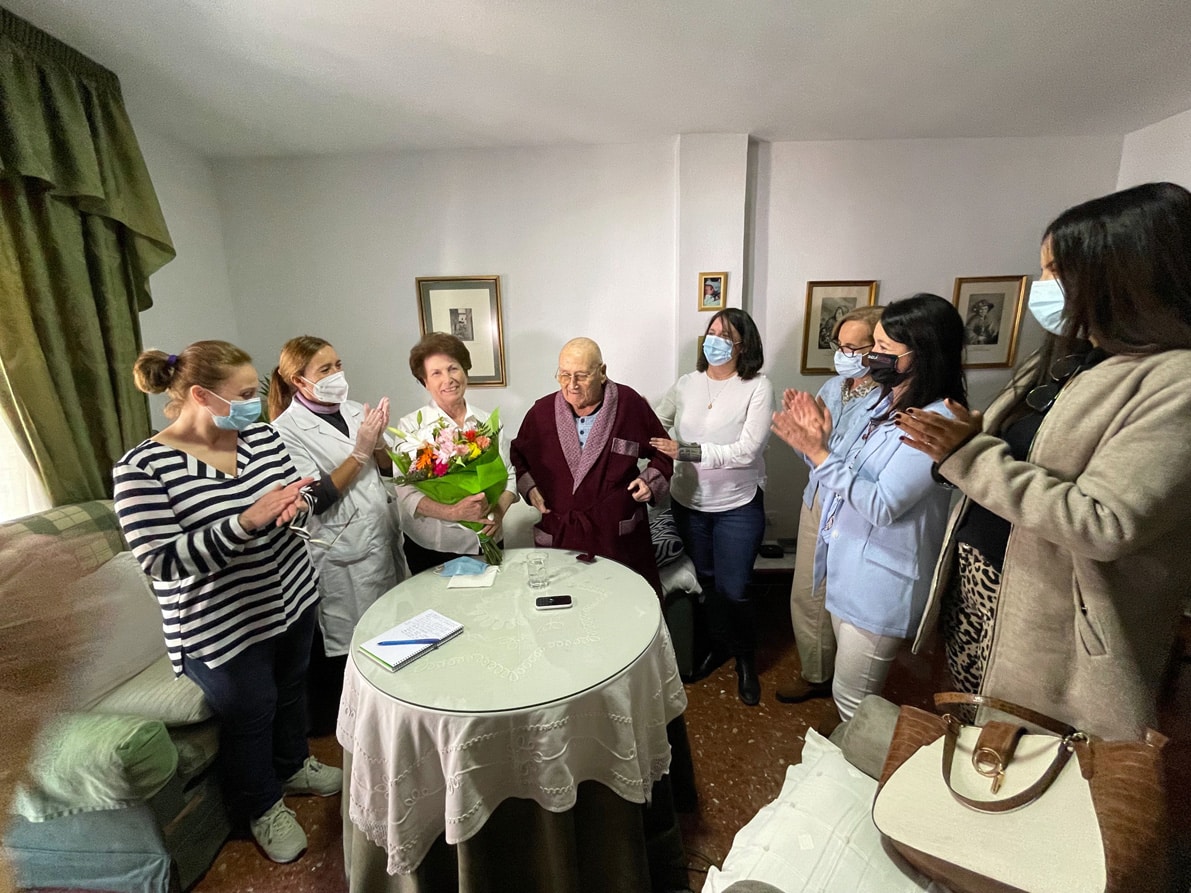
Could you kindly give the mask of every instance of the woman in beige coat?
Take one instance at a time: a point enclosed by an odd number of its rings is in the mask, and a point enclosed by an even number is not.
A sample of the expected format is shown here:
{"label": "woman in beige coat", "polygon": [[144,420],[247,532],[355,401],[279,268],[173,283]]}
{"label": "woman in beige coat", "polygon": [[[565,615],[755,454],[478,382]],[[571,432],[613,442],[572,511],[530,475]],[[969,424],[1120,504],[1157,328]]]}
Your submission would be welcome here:
{"label": "woman in beige coat", "polygon": [[1105,738],[1134,738],[1156,722],[1157,695],[1191,576],[1191,193],[1171,183],[1140,186],[1081,204],[1063,213],[1046,230],[1041,249],[1042,274],[1031,290],[1030,310],[1055,337],[1027,362],[983,416],[954,405],[955,420],[912,409],[898,419],[905,441],[935,459],[938,474],[964,495],[952,515],[915,649],[942,618],[949,663],[958,688],[1018,702]]}

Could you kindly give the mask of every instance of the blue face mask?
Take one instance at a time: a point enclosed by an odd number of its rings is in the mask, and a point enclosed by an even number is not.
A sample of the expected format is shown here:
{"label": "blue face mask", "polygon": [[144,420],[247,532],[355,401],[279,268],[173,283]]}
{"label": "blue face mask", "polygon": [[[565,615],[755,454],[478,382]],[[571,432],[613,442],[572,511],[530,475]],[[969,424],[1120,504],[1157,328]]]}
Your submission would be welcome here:
{"label": "blue face mask", "polygon": [[715,335],[706,335],[703,344],[703,355],[711,366],[720,366],[726,364],[732,359],[733,351],[733,345],[731,341]]}
{"label": "blue face mask", "polygon": [[211,412],[212,417],[217,428],[224,430],[231,430],[242,431],[260,419],[261,409],[261,401],[259,397],[242,400],[230,401],[217,394],[208,392],[229,405],[229,412],[228,416],[218,416]]}
{"label": "blue face mask", "polygon": [[862,378],[868,373],[863,364],[864,354],[849,356],[838,350],[834,354],[834,366],[836,373],[852,380]]}
{"label": "blue face mask", "polygon": [[1061,335],[1063,331],[1065,298],[1062,286],[1058,279],[1036,280],[1031,286],[1028,303],[1031,313],[1044,329],[1054,335]]}
{"label": "blue face mask", "polygon": [[471,575],[481,574],[487,571],[489,566],[486,562],[472,556],[460,556],[445,563],[440,573],[444,576]]}

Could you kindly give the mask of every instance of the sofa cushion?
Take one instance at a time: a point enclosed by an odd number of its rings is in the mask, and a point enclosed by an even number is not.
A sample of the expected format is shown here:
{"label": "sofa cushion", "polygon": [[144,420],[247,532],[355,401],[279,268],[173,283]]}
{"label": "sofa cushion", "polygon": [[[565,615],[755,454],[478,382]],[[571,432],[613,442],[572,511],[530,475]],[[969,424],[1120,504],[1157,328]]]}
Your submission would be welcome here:
{"label": "sofa cushion", "polygon": [[76,504],[60,506],[12,521],[10,525],[31,534],[49,536],[68,543],[83,571],[94,570],[127,548],[111,500],[95,500]]}
{"label": "sofa cushion", "polygon": [[16,802],[17,813],[32,821],[42,821],[68,814],[127,806],[147,799],[163,787],[177,769],[178,753],[163,723],[138,717],[101,715],[90,713],[65,714],[50,722],[39,738],[29,769],[31,783],[19,790]]}
{"label": "sofa cushion", "polygon": [[661,568],[678,559],[683,555],[683,544],[671,512],[669,508],[650,512],[649,519],[651,539],[654,547],[656,565]]}
{"label": "sofa cushion", "polygon": [[852,718],[838,726],[829,739],[839,747],[848,761],[873,779],[879,780],[892,739],[900,712],[899,706],[877,695],[870,694],[863,699]]}
{"label": "sofa cushion", "polygon": [[160,609],[148,579],[130,552],[125,551],[118,554],[73,585],[70,598],[77,603],[98,606],[96,612],[102,619],[91,652],[84,660],[84,670],[76,675],[81,687],[76,693],[78,707],[88,708],[109,692],[136,675],[166,653]]}
{"label": "sofa cushion", "polygon": [[787,768],[785,784],[777,798],[763,807],[737,834],[721,870],[711,867],[702,893],[723,893],[736,882],[747,880],[763,881],[786,893],[802,891],[844,890],[859,893],[894,893],[914,891],[945,893],[944,888],[925,878],[897,856],[886,852],[870,814],[877,783],[850,764],[837,746],[808,729],[801,763]]}
{"label": "sofa cushion", "polygon": [[178,752],[177,774],[186,782],[201,773],[214,763],[219,750],[219,726],[217,720],[170,728],[170,736]]}
{"label": "sofa cushion", "polygon": [[168,656],[161,656],[144,669],[96,701],[90,708],[94,712],[105,714],[123,714],[158,720],[171,727],[200,722],[211,717],[213,713],[202,692],[192,680],[186,677],[175,677]]}

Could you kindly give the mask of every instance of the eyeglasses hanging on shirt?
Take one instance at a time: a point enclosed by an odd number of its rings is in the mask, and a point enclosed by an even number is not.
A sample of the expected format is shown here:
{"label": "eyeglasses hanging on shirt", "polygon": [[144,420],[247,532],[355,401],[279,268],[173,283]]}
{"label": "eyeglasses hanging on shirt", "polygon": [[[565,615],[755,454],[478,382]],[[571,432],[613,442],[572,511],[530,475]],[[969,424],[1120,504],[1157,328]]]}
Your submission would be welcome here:
{"label": "eyeglasses hanging on shirt", "polygon": [[[305,525],[297,523],[298,519],[290,522],[289,529],[297,536],[312,545],[324,546],[329,551],[335,544],[358,514],[359,509],[357,506],[333,538],[329,541],[315,537]],[[312,510],[305,515],[307,519],[313,516]],[[312,501],[307,497],[308,504]]]}
{"label": "eyeglasses hanging on shirt", "polygon": [[1051,381],[1035,387],[1027,394],[1025,402],[1029,408],[1040,414],[1044,414],[1052,408],[1063,388],[1078,374],[1096,365],[1109,355],[1096,347],[1084,354],[1078,354],[1061,357],[1052,362],[1049,372]]}

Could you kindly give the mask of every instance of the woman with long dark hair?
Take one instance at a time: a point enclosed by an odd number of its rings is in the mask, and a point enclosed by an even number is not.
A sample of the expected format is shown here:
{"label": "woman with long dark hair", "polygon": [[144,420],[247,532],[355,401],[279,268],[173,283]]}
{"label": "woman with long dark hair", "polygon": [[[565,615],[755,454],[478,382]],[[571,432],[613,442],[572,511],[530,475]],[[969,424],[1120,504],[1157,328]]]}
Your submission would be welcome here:
{"label": "woman with long dark hair", "polygon": [[755,611],[745,592],[765,528],[763,494],[765,479],[764,454],[774,402],[773,386],[760,371],[765,357],[756,325],[746,312],[732,307],[716,314],[708,324],[696,371],[682,376],[663,398],[656,410],[659,420],[673,435],[673,439],[651,438],[651,445],[677,461],[671,485],[672,508],[675,520],[705,596],[712,648],[695,673],[696,678],[708,675],[731,656],[735,656],[739,699],[748,706],[757,705],[761,693],[755,665],[756,630]]}
{"label": "woman with long dark hair", "polygon": [[899,419],[906,443],[937,463],[937,472],[964,494],[951,519],[919,640],[942,618],[949,663],[958,688],[1017,702],[1105,738],[1136,737],[1156,722],[1158,692],[1191,576],[1191,202],[1187,189],[1166,182],[1138,186],[1081,204],[1064,212],[1047,227],[1041,245],[1041,278],[1031,287],[1030,310],[1051,336],[1043,349],[1028,360],[983,415],[952,405],[953,419],[918,408]]}
{"label": "woman with long dark hair", "polygon": [[841,717],[849,719],[865,695],[881,691],[893,659],[904,640],[916,629],[927,600],[930,574],[941,546],[950,495],[933,480],[930,460],[902,442],[894,420],[913,406],[948,414],[945,403],[966,407],[966,387],[962,364],[964,323],[953,305],[934,294],[918,294],[889,305],[874,329],[874,348],[864,361],[881,390],[867,425],[858,429],[848,442],[830,442],[834,420],[822,401],[799,391],[773,419],[774,432],[806,456],[823,503],[817,546],[815,566],[826,574],[826,600],[837,642],[832,692]]}

